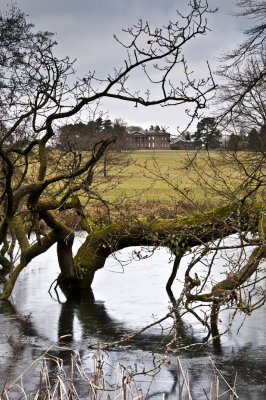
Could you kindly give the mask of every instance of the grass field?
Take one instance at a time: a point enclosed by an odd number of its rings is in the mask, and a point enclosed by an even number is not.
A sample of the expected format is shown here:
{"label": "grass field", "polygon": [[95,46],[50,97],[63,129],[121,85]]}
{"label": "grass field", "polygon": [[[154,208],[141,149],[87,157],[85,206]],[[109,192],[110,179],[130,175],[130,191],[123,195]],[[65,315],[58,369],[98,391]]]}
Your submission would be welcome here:
{"label": "grass field", "polygon": [[[100,161],[94,173],[90,192],[80,191],[79,196],[84,205],[89,208],[89,212],[93,219],[101,219],[105,220],[108,215],[108,209],[100,199],[104,199],[112,210],[112,215],[116,216],[125,212],[132,216],[155,218],[172,218],[177,215],[186,214],[199,210],[206,210],[244,197],[257,183],[256,179],[252,179],[252,172],[256,164],[253,157],[259,157],[254,153],[243,152],[238,154],[236,160],[233,152],[207,152],[164,150],[151,151],[147,150],[128,152],[107,152]],[[58,149],[51,153],[49,171],[51,177],[59,171],[65,172],[67,165],[71,165],[68,153],[58,158]],[[54,184],[47,192],[47,197],[52,196],[56,193],[60,193],[61,189],[69,188],[68,181]],[[33,162],[30,170],[32,174],[31,181],[36,180],[36,173],[38,169]],[[83,163],[90,158],[90,152],[82,152]],[[256,170],[256,174],[262,176],[263,171]],[[250,182],[246,179],[250,171]],[[106,165],[106,175],[103,173]],[[257,195],[256,189],[253,195]],[[95,201],[96,197],[101,201]],[[264,163],[261,168],[265,168]],[[71,213],[70,218],[74,217]]]}
{"label": "grass field", "polygon": [[[145,207],[147,212],[149,206],[153,207],[153,203],[158,203],[160,208],[164,204],[173,209],[173,203],[181,203],[187,206],[209,209],[244,197],[257,183],[256,179],[247,179],[248,174],[253,171],[259,156],[254,153],[239,152],[236,159],[233,152],[208,152],[203,151],[198,153],[194,151],[156,150],[158,151],[141,150],[143,151],[135,151],[128,155],[130,163],[123,169],[119,170],[117,166],[110,167],[108,173],[111,180],[109,184],[114,185],[104,192],[104,198],[111,201],[120,201],[124,198],[129,203],[138,203],[141,211],[141,206]],[[107,189],[104,182],[102,188]],[[121,154],[121,166],[123,156]]]}
{"label": "grass field", "polygon": [[[222,151],[218,152],[167,150],[150,151],[146,150],[129,152],[107,152],[99,162],[94,173],[90,192],[79,191],[80,200],[90,208],[96,207],[95,217],[104,210],[103,202],[99,200],[99,208],[95,199],[103,199],[108,202],[115,203],[113,207],[117,210],[129,208],[131,215],[144,215],[167,218],[179,213],[194,211],[198,209],[209,209],[242,198],[255,188],[254,195],[258,193],[256,188],[258,175],[263,177],[264,164],[258,165],[260,154],[244,152],[235,153]],[[49,173],[51,177],[60,172],[65,173],[71,164],[71,153],[61,154],[56,150],[50,153],[49,168]],[[69,184],[67,180],[50,187],[46,192],[47,197],[62,194],[65,189],[69,190]],[[37,179],[36,171],[39,171],[33,161],[30,170],[32,175],[28,176],[29,182]],[[83,163],[89,160],[91,156],[91,152],[82,152]],[[77,179],[72,185],[81,182]],[[259,192],[263,193],[263,185]],[[254,170],[256,175],[253,180]]]}
{"label": "grass field", "polygon": [[123,198],[124,195],[128,200],[157,201],[168,201],[190,199],[200,202],[209,201],[214,201],[220,203],[223,193],[219,194],[218,191],[223,192],[223,187],[227,186],[227,189],[237,187],[240,181],[240,175],[232,165],[227,164],[223,157],[215,153],[212,154],[212,162],[216,164],[210,165],[210,159],[205,151],[197,156],[197,161],[193,163],[193,167],[188,167],[188,162],[196,155],[195,151],[185,152],[187,151],[161,150],[154,151],[145,150],[141,151],[135,151],[127,156],[130,158],[129,165],[124,169],[118,172],[116,167],[110,168],[109,177],[113,176],[112,183],[114,186],[105,193],[105,197],[112,201]]}
{"label": "grass field", "polygon": [[[116,181],[118,184],[107,193],[107,198],[110,200],[120,199],[124,196],[131,200],[135,200],[139,199],[143,200],[166,201],[170,200],[174,197],[178,197],[177,192],[165,181],[161,179],[160,175],[166,180],[185,189],[188,185],[192,191],[192,183],[188,178],[187,173],[185,168],[185,164],[187,153],[183,151],[160,150],[156,151],[142,150],[134,152],[128,156],[131,163],[114,178],[113,183]],[[110,169],[110,175],[114,174],[115,169]]]}

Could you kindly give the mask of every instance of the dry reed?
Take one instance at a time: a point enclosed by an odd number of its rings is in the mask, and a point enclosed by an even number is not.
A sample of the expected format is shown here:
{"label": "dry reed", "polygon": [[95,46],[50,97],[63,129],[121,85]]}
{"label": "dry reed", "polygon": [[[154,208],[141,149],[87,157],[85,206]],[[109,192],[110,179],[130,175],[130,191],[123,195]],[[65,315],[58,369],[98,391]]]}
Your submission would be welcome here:
{"label": "dry reed", "polygon": [[[128,372],[124,366],[119,364],[115,367],[104,361],[98,346],[93,358],[93,368],[89,373],[85,371],[82,365],[79,352],[60,347],[56,344],[52,344],[39,358],[34,361],[12,382],[8,384],[6,382],[0,393],[0,400],[15,400],[19,399],[30,400],[113,400],[119,399],[124,400],[145,400],[146,396],[143,391],[143,388],[138,387],[138,383],[134,378],[134,374]],[[239,398],[236,393],[236,378],[233,387],[230,386],[216,366],[211,358],[209,358],[214,372],[214,381],[210,386],[209,395],[205,389],[202,389],[207,400],[217,400],[222,397],[224,399],[233,400]],[[193,400],[190,384],[188,372],[183,369],[180,359],[177,358],[177,367],[176,396],[177,400]],[[24,387],[23,380],[24,376],[31,370],[39,371],[39,381],[36,389],[30,391]],[[52,351],[58,349],[71,351],[71,357],[70,368],[64,368],[63,360],[51,353]],[[226,392],[220,393],[220,379],[226,384],[227,388]],[[113,382],[110,382],[110,368],[115,378]],[[163,393],[160,398],[165,399],[165,395]]]}

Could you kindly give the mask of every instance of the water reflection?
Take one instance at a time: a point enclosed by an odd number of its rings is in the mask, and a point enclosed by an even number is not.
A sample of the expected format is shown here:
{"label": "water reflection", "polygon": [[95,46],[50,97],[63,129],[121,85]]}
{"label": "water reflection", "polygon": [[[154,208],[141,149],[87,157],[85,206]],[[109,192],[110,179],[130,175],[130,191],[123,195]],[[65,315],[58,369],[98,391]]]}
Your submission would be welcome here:
{"label": "water reflection", "polygon": [[[59,297],[62,297],[62,292],[65,296],[65,301],[60,301],[61,310],[59,314],[58,323],[58,340],[60,337],[60,344],[64,347],[58,347],[53,351],[55,355],[64,361],[64,365],[69,366],[71,362],[71,353],[65,345],[71,344],[73,348],[77,348],[77,342],[75,342],[75,316],[78,320],[81,328],[81,341],[87,344],[87,339],[89,338],[96,342],[96,338],[100,337],[103,341],[110,341],[117,340],[125,334],[131,334],[133,330],[129,330],[116,320],[110,317],[103,302],[95,300],[92,290],[63,290]],[[8,341],[14,355],[8,357],[10,362],[8,369],[4,370],[1,368],[2,376],[15,378],[26,366],[25,364],[21,365],[21,360],[28,361],[29,364],[36,357],[35,346],[31,346],[27,338],[37,338],[39,346],[43,347],[40,341],[42,337],[41,333],[36,330],[30,316],[22,315],[17,311],[15,306],[9,300],[1,303],[0,311],[1,317],[7,317],[13,328],[9,326],[5,333],[12,332],[12,343]],[[149,369],[152,366],[145,353],[151,349],[151,342],[157,343],[161,340],[161,335],[144,335],[145,337],[140,338],[131,345],[127,345],[124,354],[124,355],[137,349],[138,355]],[[167,378],[167,382],[171,382],[167,389],[162,389],[151,392],[146,398],[154,398],[165,393],[165,399],[176,392],[176,369],[167,369],[172,379]],[[34,389],[35,384],[37,387],[38,372],[23,380],[30,389]],[[114,363],[128,361],[127,357],[121,357],[121,347],[120,350],[114,352],[114,357],[111,357]],[[80,345],[78,349],[82,360],[86,361],[86,349],[84,345]],[[54,363],[48,359],[48,364],[52,370]],[[16,368],[18,361],[22,368]],[[159,387],[155,381],[154,388]],[[43,352],[47,349],[42,348]]]}
{"label": "water reflection", "polygon": [[76,316],[80,324],[81,332],[81,340],[85,340],[91,337],[95,338],[100,337],[106,340],[113,338],[116,333],[119,337],[123,333],[118,331],[119,323],[110,317],[103,302],[99,301],[96,301],[92,290],[83,289],[65,290],[63,289],[62,291],[67,299],[61,304],[61,310],[58,322],[58,337],[69,334],[72,335],[64,340],[67,341],[71,341],[75,338],[74,325],[74,317]]}
{"label": "water reflection", "polygon": [[[11,301],[0,302],[0,375],[2,384],[7,374],[10,378],[15,377],[62,335],[70,334],[63,341],[63,348],[55,350],[56,355],[63,359],[67,366],[70,362],[70,353],[67,349],[71,347],[79,351],[83,362],[88,371],[91,367],[94,351],[87,348],[87,342],[96,342],[97,338],[105,342],[117,340],[124,334],[129,334],[151,321],[154,310],[159,317],[167,312],[170,302],[174,300],[173,293],[170,300],[164,288],[172,266],[167,263],[167,253],[163,248],[151,258],[125,267],[123,275],[116,272],[121,268],[115,259],[109,259],[105,268],[97,273],[92,291],[67,291],[63,289],[58,291],[58,299],[53,291],[53,299],[48,294],[49,285],[58,274],[53,249],[33,263],[20,277]],[[237,334],[238,325],[218,343],[218,347],[211,344],[203,348],[180,354],[184,369],[189,369],[190,382],[196,399],[206,399],[202,388],[208,389],[214,376],[207,357],[211,356],[228,381],[233,384],[234,374],[238,371],[239,394],[241,399],[262,399],[266,394],[265,370],[266,366],[265,351],[266,332],[265,327],[265,309],[259,309],[247,322],[243,329]],[[120,362],[127,367],[137,364],[141,367],[144,363],[147,368],[153,366],[153,357],[151,352],[160,338],[160,331],[153,330],[148,334],[144,334],[131,344],[115,349],[104,355],[112,366]],[[162,393],[169,399],[176,398],[177,361],[172,357],[170,365],[164,367],[156,377],[146,398],[162,398]],[[194,328],[195,337],[188,332],[180,321],[183,339],[194,341],[199,338],[196,324]],[[25,381],[30,387],[34,386],[34,379],[38,379],[38,371],[35,376],[28,377]],[[178,295],[179,287],[176,281],[172,291]],[[17,346],[12,349],[12,340]]]}

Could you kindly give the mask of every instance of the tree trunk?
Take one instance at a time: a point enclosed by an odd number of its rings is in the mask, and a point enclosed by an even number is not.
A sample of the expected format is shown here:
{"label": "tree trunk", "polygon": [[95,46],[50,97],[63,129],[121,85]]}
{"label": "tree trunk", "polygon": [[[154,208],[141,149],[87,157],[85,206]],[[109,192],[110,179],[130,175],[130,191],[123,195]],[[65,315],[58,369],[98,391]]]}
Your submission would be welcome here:
{"label": "tree trunk", "polygon": [[60,240],[58,240],[57,245],[57,251],[58,261],[62,276],[65,279],[71,279],[75,278],[73,259],[72,247],[74,238],[73,236]]}
{"label": "tree trunk", "polygon": [[76,276],[74,268],[72,248],[74,240],[74,234],[73,230],[68,227],[60,221],[50,212],[45,210],[41,210],[40,215],[44,220],[48,226],[52,229],[56,237],[57,247],[57,251],[58,261],[61,272],[58,279],[61,281],[71,282],[76,280]]}
{"label": "tree trunk", "polygon": [[212,305],[211,314],[211,331],[212,337],[215,337],[219,335],[218,327],[219,315],[220,307],[217,301],[213,301]]}
{"label": "tree trunk", "polygon": [[[169,290],[175,278],[180,260],[187,249],[220,238],[226,237],[235,232],[235,226],[245,226],[246,222],[245,218],[248,218],[249,206],[241,206],[235,204],[230,204],[205,213],[201,213],[188,217],[182,217],[175,220],[158,219],[153,221],[127,221],[123,223],[115,223],[102,228],[95,227],[94,229],[83,227],[88,231],[88,235],[85,241],[79,249],[74,259],[74,266],[77,276],[81,271],[81,280],[77,284],[81,287],[90,287],[96,270],[103,267],[106,259],[111,253],[124,248],[132,246],[163,246],[167,247],[176,255],[176,259],[172,273],[167,284],[167,289]],[[241,219],[239,218],[240,212],[241,207]],[[254,205],[253,210],[257,210]]]}

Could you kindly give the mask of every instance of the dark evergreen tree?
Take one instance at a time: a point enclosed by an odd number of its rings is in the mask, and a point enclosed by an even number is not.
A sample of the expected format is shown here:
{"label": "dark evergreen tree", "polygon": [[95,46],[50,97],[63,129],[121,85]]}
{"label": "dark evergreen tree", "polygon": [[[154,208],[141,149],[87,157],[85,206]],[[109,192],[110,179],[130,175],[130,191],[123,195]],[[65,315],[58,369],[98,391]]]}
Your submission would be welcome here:
{"label": "dark evergreen tree", "polygon": [[266,125],[264,125],[260,128],[259,132],[258,130],[254,128],[248,133],[247,140],[248,149],[254,151],[265,151],[266,149]]}
{"label": "dark evergreen tree", "polygon": [[245,141],[242,135],[231,134],[225,144],[225,147],[230,151],[236,151],[245,149],[246,146]]}
{"label": "dark evergreen tree", "polygon": [[217,128],[215,118],[211,117],[205,117],[198,122],[197,127],[197,131],[192,137],[198,145],[202,145],[204,146],[206,150],[213,149],[219,147],[221,138],[221,133]]}

